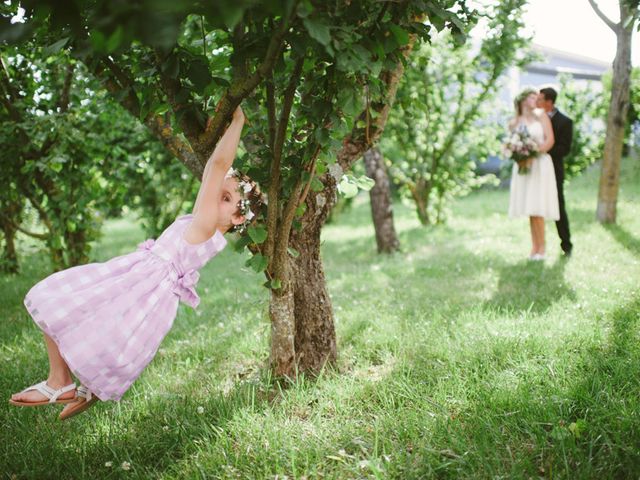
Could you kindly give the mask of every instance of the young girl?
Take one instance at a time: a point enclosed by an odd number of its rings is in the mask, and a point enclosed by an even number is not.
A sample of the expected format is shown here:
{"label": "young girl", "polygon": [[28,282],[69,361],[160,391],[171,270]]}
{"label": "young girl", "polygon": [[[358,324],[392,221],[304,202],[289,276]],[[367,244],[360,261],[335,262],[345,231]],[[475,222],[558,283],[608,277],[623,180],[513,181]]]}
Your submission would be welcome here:
{"label": "young girl", "polygon": [[[32,287],[24,299],[25,306],[39,327],[43,330],[50,364],[48,379],[11,396],[10,403],[21,406],[33,406],[60,403],[67,404],[58,418],[64,420],[82,412],[98,400],[119,400],[154,356],[162,340],[172,326],[180,300],[194,308],[200,303],[195,287],[199,278],[198,270],[226,246],[223,234],[229,231],[244,231],[260,207],[261,193],[254,182],[230,168],[235,157],[244,121],[243,111],[238,107],[227,130],[218,143],[205,168],[193,213],[179,216],[156,240],[149,239],[138,245],[137,251],[104,262],[78,266],[52,274]],[[77,390],[71,376],[72,371],[82,384]]]}

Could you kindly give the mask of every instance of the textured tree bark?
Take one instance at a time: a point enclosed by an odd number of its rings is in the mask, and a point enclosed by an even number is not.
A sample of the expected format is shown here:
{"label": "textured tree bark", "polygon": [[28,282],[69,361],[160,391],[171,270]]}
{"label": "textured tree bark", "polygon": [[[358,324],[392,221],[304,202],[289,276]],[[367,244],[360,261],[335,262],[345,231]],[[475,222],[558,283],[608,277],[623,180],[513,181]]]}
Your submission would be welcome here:
{"label": "textured tree bark", "polygon": [[[294,301],[294,293],[289,278],[285,278],[281,289],[272,289],[269,310],[271,325],[271,343],[270,366],[275,376],[295,378],[296,374],[296,353],[294,345],[295,326]],[[288,272],[287,276],[290,276],[290,264],[286,268]]]}
{"label": "textured tree bark", "polygon": [[16,230],[4,222],[2,224],[2,230],[5,243],[2,255],[2,260],[0,263],[1,269],[3,273],[18,273],[19,269],[18,260],[15,245]]}
{"label": "textured tree bark", "polygon": [[322,192],[309,197],[307,204],[312,206],[313,216],[308,216],[303,229],[292,234],[291,244],[300,254],[293,263],[295,314],[295,347],[299,371],[317,373],[327,364],[335,362],[337,358],[336,338],[332,304],[327,288],[320,252],[320,231],[330,210],[327,205],[326,192]]}
{"label": "textured tree bark", "polygon": [[370,191],[370,200],[373,220],[375,231],[377,247],[379,253],[391,253],[399,250],[400,244],[394,226],[392,205],[389,179],[383,157],[378,147],[374,147],[365,152],[364,157],[366,172],[367,176],[371,178],[375,181],[375,185]]}
{"label": "textured tree bark", "polygon": [[70,267],[85,264],[89,262],[89,258],[86,252],[86,244],[87,244],[85,232],[84,230],[78,230],[74,232],[66,231],[65,234],[65,240],[67,247],[68,254],[67,259],[67,267]]}
{"label": "textured tree bark", "polygon": [[620,0],[620,24],[609,24],[616,34],[617,38],[617,48],[613,66],[612,92],[608,112],[604,152],[600,179],[596,217],[600,223],[616,223],[617,200],[619,188],[620,168],[626,120],[630,99],[631,47],[632,33],[636,22],[630,21],[633,13],[625,3]]}
{"label": "textured tree bark", "polygon": [[52,245],[51,241],[47,241],[48,248],[51,262],[52,270],[55,272],[66,269],[67,268],[64,257],[64,253],[63,249],[55,247]]}
{"label": "textured tree bark", "polygon": [[429,214],[429,203],[430,187],[424,180],[420,179],[416,183],[410,190],[416,206],[416,212],[422,225],[431,225],[431,220]]}
{"label": "textured tree bark", "polygon": [[5,273],[19,273],[19,265],[15,243],[15,239],[17,231],[17,225],[20,221],[19,217],[22,210],[21,202],[8,200],[2,204],[3,215],[0,215],[0,226],[4,236],[5,244],[0,263],[1,271]]}

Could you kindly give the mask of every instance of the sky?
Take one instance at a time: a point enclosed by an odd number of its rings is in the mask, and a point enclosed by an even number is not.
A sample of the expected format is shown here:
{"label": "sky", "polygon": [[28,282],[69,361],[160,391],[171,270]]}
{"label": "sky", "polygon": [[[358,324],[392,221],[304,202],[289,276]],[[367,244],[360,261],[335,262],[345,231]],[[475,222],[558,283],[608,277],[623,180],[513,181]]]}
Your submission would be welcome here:
{"label": "sky", "polygon": [[[596,14],[587,0],[529,0],[529,4],[526,9],[525,20],[534,33],[534,43],[612,63],[616,53],[616,38],[613,32]],[[617,23],[619,19],[619,0],[595,0],[602,11],[613,21]],[[632,62],[634,66],[640,66],[640,32],[634,32],[632,43]]]}

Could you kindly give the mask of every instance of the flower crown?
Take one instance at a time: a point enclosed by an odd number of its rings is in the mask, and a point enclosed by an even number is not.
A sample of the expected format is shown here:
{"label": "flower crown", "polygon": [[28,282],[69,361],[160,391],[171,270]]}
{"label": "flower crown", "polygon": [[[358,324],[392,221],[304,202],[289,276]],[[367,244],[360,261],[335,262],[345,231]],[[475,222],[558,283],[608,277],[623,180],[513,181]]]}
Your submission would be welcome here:
{"label": "flower crown", "polygon": [[538,91],[532,87],[526,87],[516,96],[515,101],[518,104],[527,98],[530,94],[534,93],[538,94]]}
{"label": "flower crown", "polygon": [[230,168],[225,176],[226,178],[233,177],[237,179],[239,184],[238,189],[242,197],[237,206],[238,210],[245,218],[244,222],[235,226],[234,230],[240,233],[244,233],[250,224],[255,215],[251,208],[251,201],[247,196],[253,191],[259,202],[262,202],[260,191],[257,184],[234,168]]}

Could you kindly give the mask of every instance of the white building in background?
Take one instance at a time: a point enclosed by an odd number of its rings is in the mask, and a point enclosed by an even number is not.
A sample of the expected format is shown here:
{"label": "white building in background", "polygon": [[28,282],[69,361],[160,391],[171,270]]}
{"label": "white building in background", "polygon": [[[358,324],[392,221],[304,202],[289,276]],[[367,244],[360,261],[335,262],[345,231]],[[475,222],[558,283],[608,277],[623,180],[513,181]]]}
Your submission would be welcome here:
{"label": "white building in background", "polygon": [[574,81],[581,83],[589,83],[596,88],[601,88],[601,79],[603,74],[612,67],[610,63],[588,57],[588,51],[583,55],[565,52],[558,49],[534,44],[534,50],[542,56],[542,60],[530,64],[522,69],[512,67],[508,73],[507,88],[502,91],[500,97],[511,105],[512,100],[523,87],[530,86],[538,88],[549,84],[554,85],[559,85],[559,77],[563,74],[571,75]]}

